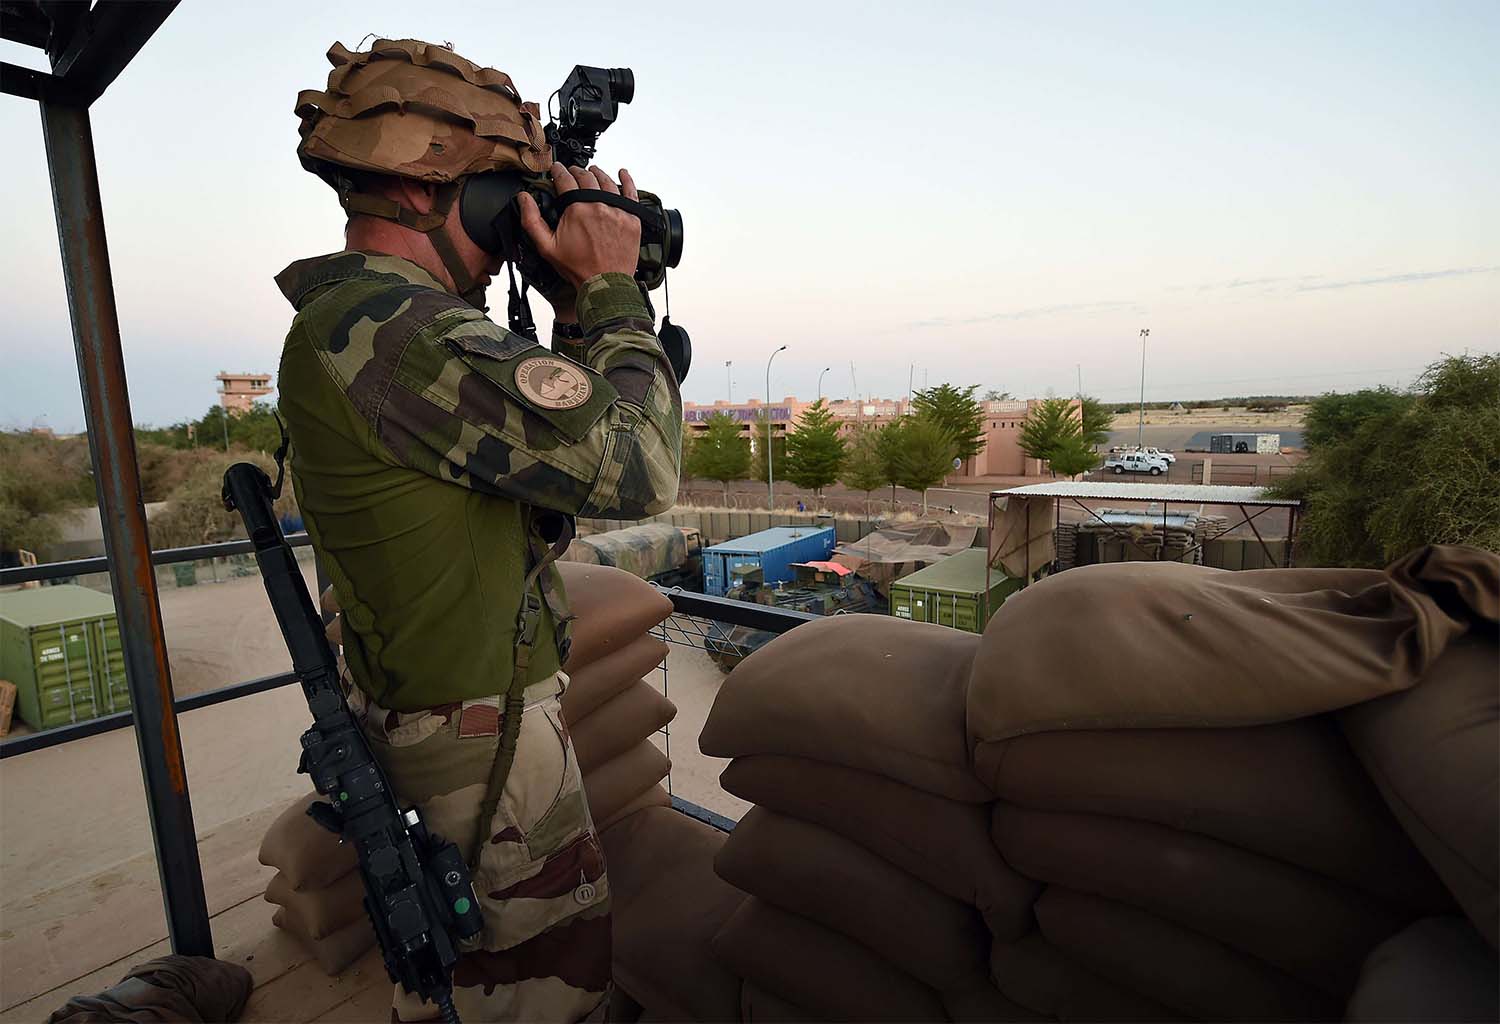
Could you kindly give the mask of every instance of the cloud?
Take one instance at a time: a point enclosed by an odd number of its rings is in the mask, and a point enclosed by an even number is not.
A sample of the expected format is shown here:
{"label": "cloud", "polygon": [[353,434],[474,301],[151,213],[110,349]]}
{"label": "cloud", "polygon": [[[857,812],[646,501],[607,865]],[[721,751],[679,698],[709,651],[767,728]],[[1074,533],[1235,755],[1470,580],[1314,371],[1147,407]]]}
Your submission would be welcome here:
{"label": "cloud", "polygon": [[1482,267],[1465,267],[1423,272],[1417,272],[1305,285],[1298,287],[1297,291],[1315,291],[1396,284],[1415,283],[1433,280],[1496,272],[1500,270],[1500,266],[1486,266]]}
{"label": "cloud", "polygon": [[1276,286],[1291,283],[1300,284],[1306,282],[1321,280],[1322,275],[1300,275],[1298,276],[1275,276],[1246,279],[1238,278],[1225,282],[1206,284],[1198,286],[1197,291],[1202,292],[1220,290],[1232,290],[1251,287],[1260,287],[1270,291]]}
{"label": "cloud", "polygon": [[1140,309],[1139,304],[1121,301],[1098,301],[1082,303],[1070,303],[1020,309],[964,318],[953,318],[941,317],[911,322],[906,326],[914,328],[937,328],[969,325],[1000,321],[1014,321],[1070,313],[1091,313]]}

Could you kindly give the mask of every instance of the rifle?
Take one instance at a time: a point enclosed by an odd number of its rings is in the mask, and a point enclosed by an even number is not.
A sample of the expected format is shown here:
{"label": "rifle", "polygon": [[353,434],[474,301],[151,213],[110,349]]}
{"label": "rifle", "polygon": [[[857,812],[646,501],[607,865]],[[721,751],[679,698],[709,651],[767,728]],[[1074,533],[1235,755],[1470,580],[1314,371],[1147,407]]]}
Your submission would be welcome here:
{"label": "rifle", "polygon": [[225,472],[222,495],[226,509],[239,512],[251,540],[270,601],[314,721],[302,735],[298,772],[309,774],[318,793],[333,799],[312,803],[308,815],[355,847],[365,890],[363,906],[371,919],[389,977],[407,991],[435,1004],[449,1024],[460,1024],[452,999],[452,975],[460,941],[478,936],[483,926],[468,867],[457,846],[427,829],[415,807],[403,810],[349,706],[339,682],[337,664],[292,551],[275,516],[272,501],[281,492],[281,473],[274,486],[266,473],[251,463],[236,463]]}

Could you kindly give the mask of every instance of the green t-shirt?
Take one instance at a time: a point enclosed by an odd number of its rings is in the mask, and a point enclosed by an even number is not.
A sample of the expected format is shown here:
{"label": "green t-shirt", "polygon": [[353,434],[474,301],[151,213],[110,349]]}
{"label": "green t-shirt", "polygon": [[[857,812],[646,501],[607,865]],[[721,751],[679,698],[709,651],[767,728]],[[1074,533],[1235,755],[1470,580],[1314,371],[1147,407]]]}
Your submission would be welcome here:
{"label": "green t-shirt", "polygon": [[[527,519],[539,510],[625,519],[642,518],[668,509],[676,497],[682,430],[680,394],[633,279],[620,273],[596,276],[579,287],[578,314],[585,337],[569,359],[502,329],[406,259],[362,252],[344,252],[293,263],[276,280],[297,311],[285,343],[278,380],[279,407],[293,441],[291,473],[301,513],[344,611],[344,653],[356,684],[389,710],[409,711],[508,691],[513,673],[515,629],[528,553]],[[553,617],[544,611],[526,682],[539,682],[558,668]]]}

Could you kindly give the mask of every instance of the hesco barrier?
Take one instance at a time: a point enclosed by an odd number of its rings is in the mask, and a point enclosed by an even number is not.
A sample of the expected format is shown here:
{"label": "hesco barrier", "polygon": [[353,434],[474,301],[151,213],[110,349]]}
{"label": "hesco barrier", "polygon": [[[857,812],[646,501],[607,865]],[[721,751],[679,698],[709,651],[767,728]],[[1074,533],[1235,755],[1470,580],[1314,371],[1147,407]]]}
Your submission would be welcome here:
{"label": "hesco barrier", "polygon": [[25,723],[36,731],[94,718],[108,707],[104,699],[113,692],[116,710],[124,710],[130,703],[124,688],[124,666],[112,597],[80,586],[66,585],[22,590],[0,594],[0,675],[17,685],[16,711]]}

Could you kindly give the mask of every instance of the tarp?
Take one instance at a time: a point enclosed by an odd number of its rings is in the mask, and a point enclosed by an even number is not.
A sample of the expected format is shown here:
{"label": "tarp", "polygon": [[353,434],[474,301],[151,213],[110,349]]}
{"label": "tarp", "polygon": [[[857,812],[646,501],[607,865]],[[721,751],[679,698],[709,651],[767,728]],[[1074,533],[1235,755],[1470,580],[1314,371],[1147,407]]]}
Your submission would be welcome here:
{"label": "tarp", "polygon": [[1045,497],[1038,498],[1010,495],[992,499],[999,514],[994,520],[989,543],[989,563],[1001,565],[1008,575],[1024,580],[1050,564],[1057,557],[1054,532],[1055,512],[1052,499]]}
{"label": "tarp", "polygon": [[857,541],[840,545],[834,550],[833,561],[854,571],[874,583],[887,597],[889,585],[895,580],[973,546],[977,530],[975,526],[962,526],[931,521],[917,522],[888,527],[871,533]]}
{"label": "tarp", "polygon": [[619,567],[644,580],[680,568],[701,546],[696,530],[687,530],[663,523],[647,523],[638,526],[575,538],[561,560]]}

